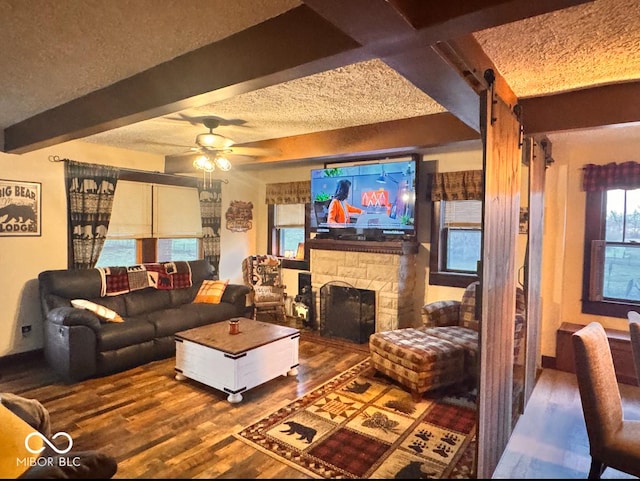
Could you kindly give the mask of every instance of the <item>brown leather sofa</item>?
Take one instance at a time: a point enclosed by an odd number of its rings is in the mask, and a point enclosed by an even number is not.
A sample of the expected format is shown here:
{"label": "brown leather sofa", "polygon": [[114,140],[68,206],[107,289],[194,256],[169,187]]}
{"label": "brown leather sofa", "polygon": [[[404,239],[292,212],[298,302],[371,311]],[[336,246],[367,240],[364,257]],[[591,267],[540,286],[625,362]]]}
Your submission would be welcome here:
{"label": "brown leather sofa", "polygon": [[[98,269],[78,270],[72,269],[43,271],[38,277],[44,324],[44,353],[48,362],[62,378],[68,381],[77,381],[121,371],[152,361],[166,358],[175,355],[174,333],[184,330],[247,315],[246,296],[250,290],[248,286],[236,284],[227,285],[220,304],[192,303],[203,280],[214,279],[214,268],[205,260],[189,261],[192,278],[192,286],[180,289],[161,290],[150,287],[113,296],[101,297],[102,280]],[[71,304],[72,299],[85,299],[117,312],[125,322],[106,322],[89,310],[74,308]]]}

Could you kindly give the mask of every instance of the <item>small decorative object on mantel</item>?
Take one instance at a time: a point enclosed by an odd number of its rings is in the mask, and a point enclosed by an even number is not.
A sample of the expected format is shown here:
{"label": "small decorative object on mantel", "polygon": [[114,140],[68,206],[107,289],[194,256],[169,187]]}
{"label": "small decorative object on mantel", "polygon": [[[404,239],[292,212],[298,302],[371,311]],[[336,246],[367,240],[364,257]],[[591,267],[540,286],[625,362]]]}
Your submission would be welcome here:
{"label": "small decorative object on mantel", "polygon": [[10,237],[31,236],[41,236],[41,183],[4,180],[0,180],[0,236]]}
{"label": "small decorative object on mantel", "polygon": [[226,228],[233,232],[242,232],[250,230],[252,227],[252,212],[253,206],[252,202],[241,201],[231,201],[230,205],[225,215],[226,221],[227,221]]}

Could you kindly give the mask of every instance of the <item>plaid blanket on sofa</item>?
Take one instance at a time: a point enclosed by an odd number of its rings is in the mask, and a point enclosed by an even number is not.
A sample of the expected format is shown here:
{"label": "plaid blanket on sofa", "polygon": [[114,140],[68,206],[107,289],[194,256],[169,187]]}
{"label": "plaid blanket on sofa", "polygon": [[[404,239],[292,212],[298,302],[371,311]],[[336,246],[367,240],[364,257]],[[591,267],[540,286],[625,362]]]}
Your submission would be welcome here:
{"label": "plaid blanket on sofa", "polygon": [[191,269],[187,261],[176,261],[164,263],[148,263],[131,266],[101,267],[97,268],[100,274],[102,282],[101,289],[101,297],[113,296],[149,287],[160,289],[177,289],[190,287],[192,283]]}

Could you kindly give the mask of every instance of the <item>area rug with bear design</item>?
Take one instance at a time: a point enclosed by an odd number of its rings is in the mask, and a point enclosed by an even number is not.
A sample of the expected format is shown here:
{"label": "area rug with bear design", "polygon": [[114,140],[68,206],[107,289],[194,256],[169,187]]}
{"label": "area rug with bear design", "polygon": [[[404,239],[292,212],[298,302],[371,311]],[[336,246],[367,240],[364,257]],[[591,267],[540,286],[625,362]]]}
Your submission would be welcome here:
{"label": "area rug with bear design", "polygon": [[443,389],[424,394],[420,402],[414,402],[411,395],[395,382],[372,369],[368,358],[310,392],[240,431],[235,437],[314,478],[377,478],[396,479],[471,478],[474,474],[476,420],[475,393],[452,389]]}

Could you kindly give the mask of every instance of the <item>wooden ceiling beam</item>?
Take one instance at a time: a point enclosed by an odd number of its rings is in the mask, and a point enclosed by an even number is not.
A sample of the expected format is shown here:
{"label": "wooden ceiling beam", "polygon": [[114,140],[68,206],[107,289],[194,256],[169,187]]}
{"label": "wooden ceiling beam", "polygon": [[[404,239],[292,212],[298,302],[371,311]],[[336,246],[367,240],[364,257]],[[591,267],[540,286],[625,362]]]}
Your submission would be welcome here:
{"label": "wooden ceiling beam", "polygon": [[5,129],[4,152],[24,153],[66,141],[80,138],[188,108],[225,99],[243,93],[371,58],[358,43],[307,7],[303,5],[227,38],[190,52],[109,86],[20,122]]}
{"label": "wooden ceiling beam", "polygon": [[524,133],[530,135],[551,132],[581,129],[634,122],[640,122],[640,81],[628,82],[583,89],[552,95],[521,99],[519,103],[522,107]]}
{"label": "wooden ceiling beam", "polygon": [[475,31],[587,2],[587,0],[484,0],[447,2],[408,0],[305,0],[303,5],[241,32],[183,55],[114,84],[10,126],[4,132],[4,152],[23,153],[102,132],[188,108],[229,98],[246,92],[372,58],[381,58],[436,101],[472,128],[478,131],[477,94],[444,50],[433,47],[439,42],[468,35]]}
{"label": "wooden ceiling beam", "polygon": [[[370,155],[390,155],[416,152],[422,149],[479,140],[479,134],[450,113],[443,112],[437,114],[346,128],[250,143],[238,144],[239,147],[257,147],[277,150],[282,154],[252,159],[250,165],[257,166],[276,162],[313,160],[317,161],[328,159],[358,157]],[[196,172],[192,165],[194,156],[165,156],[165,173],[191,173]],[[243,166],[242,162],[238,162],[237,166]]]}

